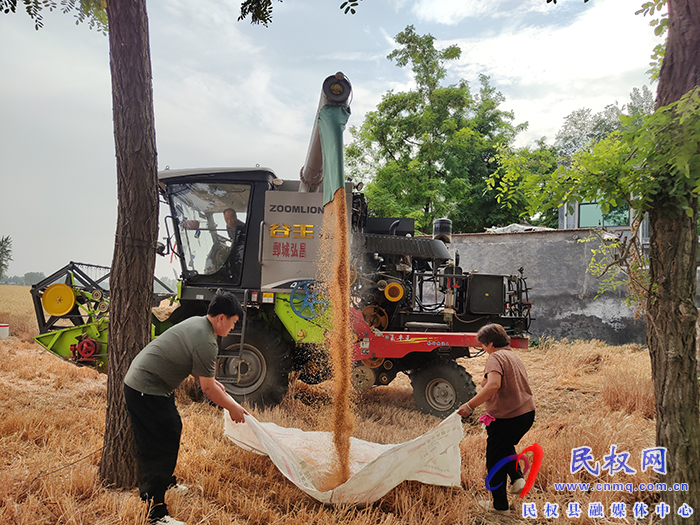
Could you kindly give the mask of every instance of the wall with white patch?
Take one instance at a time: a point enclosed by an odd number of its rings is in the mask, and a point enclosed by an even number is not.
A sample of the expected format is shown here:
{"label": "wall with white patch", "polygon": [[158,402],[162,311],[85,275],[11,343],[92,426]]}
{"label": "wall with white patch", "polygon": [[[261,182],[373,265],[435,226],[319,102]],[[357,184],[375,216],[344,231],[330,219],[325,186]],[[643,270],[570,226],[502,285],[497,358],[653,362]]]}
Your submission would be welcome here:
{"label": "wall with white patch", "polygon": [[454,234],[449,248],[458,250],[460,257],[460,265],[465,272],[498,273],[517,275],[519,267],[523,267],[530,291],[530,299],[533,303],[531,333],[534,338],[548,336],[560,339],[597,339],[612,344],[638,343],[645,344],[645,325],[642,319],[634,320],[634,310],[626,305],[626,289],[610,292],[597,297],[599,281],[587,271],[594,243],[582,241],[590,236],[587,229],[570,229],[506,233]]}

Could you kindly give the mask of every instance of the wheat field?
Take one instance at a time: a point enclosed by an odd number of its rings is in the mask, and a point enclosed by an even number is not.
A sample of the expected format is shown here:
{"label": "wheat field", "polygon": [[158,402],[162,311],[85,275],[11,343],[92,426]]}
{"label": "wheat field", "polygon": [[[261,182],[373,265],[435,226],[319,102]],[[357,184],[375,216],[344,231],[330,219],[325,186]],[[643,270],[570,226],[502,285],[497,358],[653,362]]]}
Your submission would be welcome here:
{"label": "wheat field", "polygon": [[[631,523],[631,506],[639,500],[650,505],[659,499],[659,494],[616,492],[581,493],[557,492],[554,483],[611,482],[640,484],[652,481],[651,471],[639,472],[641,450],[654,446],[654,405],[648,352],[636,345],[611,347],[596,341],[545,341],[520,353],[527,368],[537,407],[536,423],[521,442],[520,449],[539,442],[545,456],[534,487],[525,500],[536,504],[538,517],[523,520],[519,499],[510,499],[514,510],[507,516],[481,510],[477,501],[490,499],[485,486],[485,432],[476,421],[483,409],[463,425],[465,436],[461,443],[462,487],[446,488],[405,481],[374,504],[362,508],[324,506],[304,494],[278,472],[269,459],[242,450],[223,437],[222,413],[216,408],[197,400],[193,381],[187,381],[175,394],[184,425],[177,477],[191,489],[186,495],[166,495],[171,515],[190,524],[255,524],[323,525],[552,523],[542,512],[546,503],[558,504],[560,519],[566,522],[567,503],[578,502],[584,513],[576,524]],[[31,339],[37,330],[28,287],[0,286],[0,322],[10,324],[10,338],[0,341],[0,515],[0,523],[23,525],[80,525],[145,524],[145,512],[136,490],[117,490],[102,486],[97,477],[103,436],[106,398],[106,377],[90,369],[76,367],[44,351]],[[413,403],[409,379],[401,374],[391,385],[351,395],[356,421],[354,437],[381,443],[400,443],[411,439],[434,427],[440,420],[420,413]],[[327,382],[312,387],[295,380],[280,406],[264,411],[250,409],[257,419],[306,430],[330,430],[333,385]],[[628,451],[638,474],[593,475],[570,472],[571,452],[574,447],[588,446],[599,462],[614,443],[619,451]],[[629,518],[588,518],[585,510],[590,502],[601,502],[607,512],[613,502],[626,502]],[[481,376],[486,356],[459,361],[474,377]]]}

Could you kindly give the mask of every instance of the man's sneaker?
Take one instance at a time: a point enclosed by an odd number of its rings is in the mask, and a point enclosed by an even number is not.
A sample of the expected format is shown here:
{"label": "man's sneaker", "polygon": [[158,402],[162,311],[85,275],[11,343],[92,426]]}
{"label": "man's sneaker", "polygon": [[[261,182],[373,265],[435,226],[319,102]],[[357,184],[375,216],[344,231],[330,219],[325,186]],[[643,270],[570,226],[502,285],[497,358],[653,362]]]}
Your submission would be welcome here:
{"label": "man's sneaker", "polygon": [[520,494],[524,488],[526,483],[525,482],[524,478],[519,478],[509,487],[508,492],[511,494]]}
{"label": "man's sneaker", "polygon": [[187,486],[179,484],[175,484],[177,485],[173,485],[167,489],[173,493],[183,495],[187,494],[189,492],[189,488]]}
{"label": "man's sneaker", "polygon": [[152,522],[152,525],[187,525],[186,522],[180,521],[175,519],[168,515],[167,515],[163,517],[154,522]]}

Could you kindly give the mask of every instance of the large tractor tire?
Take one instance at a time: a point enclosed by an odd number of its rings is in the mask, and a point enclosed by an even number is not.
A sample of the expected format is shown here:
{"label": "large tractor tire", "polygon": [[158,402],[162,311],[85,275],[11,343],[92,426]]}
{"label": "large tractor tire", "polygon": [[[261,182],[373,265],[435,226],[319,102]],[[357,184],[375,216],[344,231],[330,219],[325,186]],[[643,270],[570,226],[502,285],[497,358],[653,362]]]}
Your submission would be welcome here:
{"label": "large tractor tire", "polygon": [[465,369],[454,361],[444,360],[431,361],[425,366],[415,370],[410,375],[414,399],[417,406],[422,412],[444,418],[448,416],[462,404],[475,395],[476,389],[472,379]]}
{"label": "large tractor tire", "polygon": [[278,332],[262,321],[256,321],[247,325],[242,353],[240,347],[240,334],[230,335],[224,339],[217,363],[217,380],[223,384],[230,395],[239,402],[245,402],[260,406],[272,406],[280,403],[288,388],[289,376],[292,366],[292,361],[289,348]]}

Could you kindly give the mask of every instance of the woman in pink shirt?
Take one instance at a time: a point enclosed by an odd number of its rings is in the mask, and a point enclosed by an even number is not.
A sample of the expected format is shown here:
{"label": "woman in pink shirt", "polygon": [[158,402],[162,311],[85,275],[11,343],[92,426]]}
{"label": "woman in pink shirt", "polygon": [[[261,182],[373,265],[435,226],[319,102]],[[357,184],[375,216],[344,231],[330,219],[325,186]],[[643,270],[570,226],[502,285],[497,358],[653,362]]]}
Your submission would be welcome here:
{"label": "woman in pink shirt", "polygon": [[[522,360],[510,347],[510,339],[501,325],[491,323],[481,328],[477,334],[477,339],[488,354],[480,392],[459,408],[458,413],[463,417],[469,416],[475,408],[483,403],[486,410],[494,419],[487,427],[487,439],[486,460],[488,473],[500,461],[509,456],[516,454],[515,447],[534,422],[535,408],[526,370]],[[510,476],[511,484],[508,493],[519,494],[526,485],[521,472],[513,460],[495,472],[489,483],[493,501],[493,509],[500,511],[509,511],[506,487],[506,475]]]}

